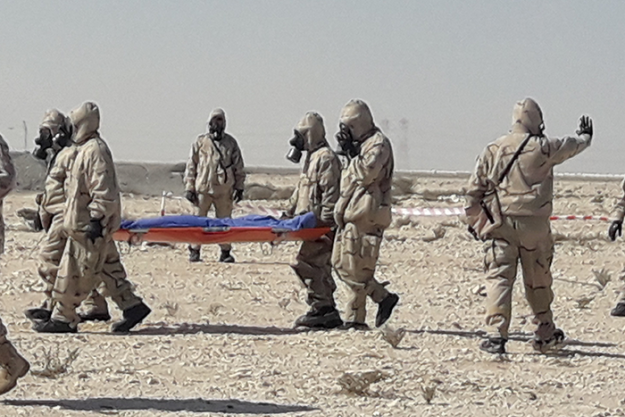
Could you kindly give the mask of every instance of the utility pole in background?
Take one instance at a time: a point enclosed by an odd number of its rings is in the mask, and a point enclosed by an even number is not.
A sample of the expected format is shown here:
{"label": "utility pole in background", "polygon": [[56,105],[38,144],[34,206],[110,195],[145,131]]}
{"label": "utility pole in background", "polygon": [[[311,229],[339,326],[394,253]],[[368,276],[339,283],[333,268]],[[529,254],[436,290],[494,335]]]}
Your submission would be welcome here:
{"label": "utility pole in background", "polygon": [[24,136],[24,149],[27,153],[28,149],[28,136],[27,125],[25,120],[23,120]]}

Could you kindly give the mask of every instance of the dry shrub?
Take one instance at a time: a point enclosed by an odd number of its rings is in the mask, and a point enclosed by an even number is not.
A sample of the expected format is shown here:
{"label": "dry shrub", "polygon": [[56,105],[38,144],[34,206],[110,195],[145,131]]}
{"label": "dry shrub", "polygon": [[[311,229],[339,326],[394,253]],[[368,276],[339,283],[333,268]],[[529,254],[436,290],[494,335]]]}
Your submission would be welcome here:
{"label": "dry shrub", "polygon": [[599,284],[600,288],[602,291],[611,280],[611,273],[604,268],[599,269],[601,270],[597,270],[593,269],[592,271],[595,277]]}
{"label": "dry shrub", "polygon": [[178,303],[174,302],[171,302],[167,301],[166,303],[162,305],[162,309],[163,308],[167,311],[167,315],[173,317],[175,316],[178,311],[179,307]]}
{"label": "dry shrub", "polygon": [[55,348],[51,347],[49,349],[43,348],[41,358],[33,364],[41,369],[32,369],[31,372],[33,375],[51,379],[55,379],[64,374],[68,373],[72,364],[77,358],[79,354],[79,349],[77,348],[72,350],[68,349],[66,358],[62,358],[60,354],[60,346],[58,343]]}

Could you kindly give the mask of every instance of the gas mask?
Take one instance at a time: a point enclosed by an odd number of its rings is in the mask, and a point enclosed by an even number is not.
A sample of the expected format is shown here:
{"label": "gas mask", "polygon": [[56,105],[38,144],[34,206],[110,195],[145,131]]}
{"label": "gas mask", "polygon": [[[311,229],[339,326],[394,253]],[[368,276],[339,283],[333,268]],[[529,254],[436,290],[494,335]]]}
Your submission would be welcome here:
{"label": "gas mask", "polygon": [[37,145],[33,151],[33,156],[42,160],[46,160],[50,152],[57,153],[62,149],[71,143],[72,130],[71,126],[68,128],[61,126],[58,133],[52,138],[51,131],[46,127],[41,127],[39,136],[35,140],[35,144]]}
{"label": "gas mask", "polygon": [[223,124],[223,119],[219,117],[216,117],[210,121],[209,126],[209,132],[211,136],[213,139],[218,141],[222,139],[224,131],[225,130]]}
{"label": "gas mask", "polygon": [[53,149],[58,151],[70,145],[73,131],[71,124],[68,128],[61,126],[58,133],[53,139]]}
{"label": "gas mask", "polygon": [[353,138],[351,131],[349,127],[343,123],[339,123],[339,132],[336,133],[335,137],[338,143],[339,147],[337,154],[342,155],[348,156],[350,158],[357,156],[359,152],[359,145]]}
{"label": "gas mask", "polygon": [[50,129],[46,127],[41,127],[39,133],[39,135],[34,141],[36,145],[35,149],[33,151],[33,156],[38,159],[42,160],[46,160],[48,155],[48,149],[52,149],[53,140]]}
{"label": "gas mask", "polygon": [[286,157],[288,160],[296,164],[300,162],[302,154],[305,149],[305,140],[302,134],[298,130],[294,130],[294,136],[289,141],[291,148],[287,154]]}

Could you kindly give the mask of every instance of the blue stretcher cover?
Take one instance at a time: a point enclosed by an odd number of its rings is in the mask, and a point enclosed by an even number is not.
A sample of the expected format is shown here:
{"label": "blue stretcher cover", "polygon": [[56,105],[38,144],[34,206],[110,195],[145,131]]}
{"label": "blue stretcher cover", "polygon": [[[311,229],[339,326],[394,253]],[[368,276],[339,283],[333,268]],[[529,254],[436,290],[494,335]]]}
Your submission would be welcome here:
{"label": "blue stretcher cover", "polygon": [[119,229],[126,230],[139,230],[157,228],[178,228],[197,227],[210,229],[217,228],[265,228],[267,227],[291,231],[314,228],[316,227],[316,219],[314,213],[310,212],[291,219],[280,220],[270,216],[252,215],[236,218],[230,218],[216,219],[189,215],[171,216],[165,216],[135,220],[123,220]]}
{"label": "blue stretcher cover", "polygon": [[133,243],[146,242],[186,243],[191,244],[206,244],[244,242],[267,242],[316,240],[331,232],[330,227],[317,227],[314,213],[308,213],[291,219],[279,220],[268,216],[252,215],[239,218],[216,219],[193,216],[166,216],[122,222],[121,228],[112,235],[115,240]]}

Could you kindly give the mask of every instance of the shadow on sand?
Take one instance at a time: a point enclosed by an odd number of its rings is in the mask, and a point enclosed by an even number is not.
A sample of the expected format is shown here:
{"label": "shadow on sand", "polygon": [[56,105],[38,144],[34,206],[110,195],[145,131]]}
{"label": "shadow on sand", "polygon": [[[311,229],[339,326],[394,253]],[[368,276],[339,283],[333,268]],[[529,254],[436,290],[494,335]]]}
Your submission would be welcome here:
{"label": "shadow on sand", "polygon": [[88,398],[83,399],[41,400],[5,400],[3,404],[20,407],[30,406],[43,407],[58,407],[68,410],[81,411],[108,412],[135,410],[151,410],[175,412],[185,411],[189,412],[206,413],[245,414],[277,414],[314,411],[319,409],[306,406],[292,405],[285,405],[257,402],[251,402],[236,400],[175,399],[125,398]]}
{"label": "shadow on sand", "polygon": [[287,328],[271,327],[249,326],[218,324],[214,325],[206,324],[182,323],[176,324],[153,323],[145,325],[140,329],[129,334],[132,335],[168,335],[172,334],[183,335],[187,335],[203,333],[210,334],[230,334],[253,335],[290,335],[308,332],[311,330],[304,328]]}
{"label": "shadow on sand", "polygon": [[[592,357],[602,357],[618,359],[625,359],[625,355],[621,354],[606,352],[597,352],[568,349],[565,347],[572,346],[603,348],[609,348],[619,346],[614,343],[593,341],[589,342],[581,341],[573,339],[565,339],[562,348],[548,353],[549,355],[556,356],[566,357],[578,355]],[[408,331],[409,333],[418,334],[430,334],[448,336],[452,336],[468,338],[477,338],[486,339],[488,336],[486,332],[481,330],[473,331],[434,329],[417,329]],[[533,335],[532,333],[513,332],[509,336],[509,340],[515,341],[528,342],[532,339]]]}

